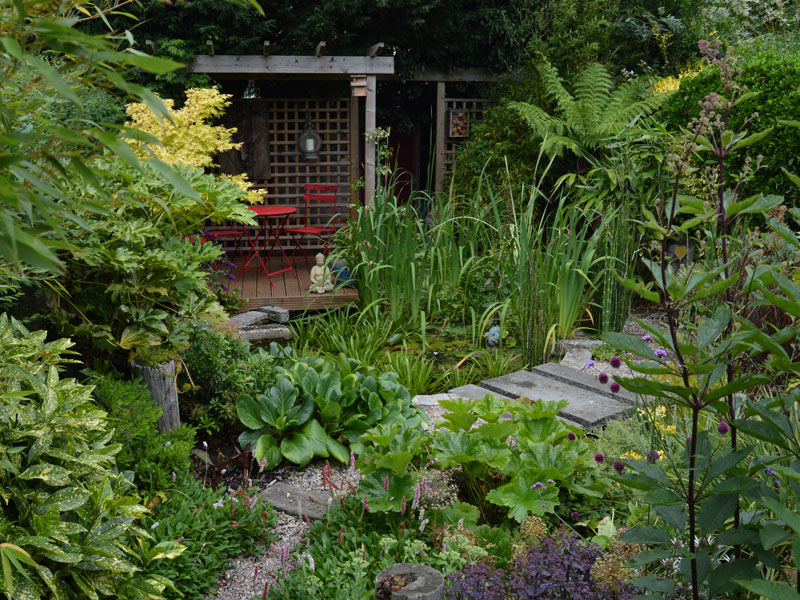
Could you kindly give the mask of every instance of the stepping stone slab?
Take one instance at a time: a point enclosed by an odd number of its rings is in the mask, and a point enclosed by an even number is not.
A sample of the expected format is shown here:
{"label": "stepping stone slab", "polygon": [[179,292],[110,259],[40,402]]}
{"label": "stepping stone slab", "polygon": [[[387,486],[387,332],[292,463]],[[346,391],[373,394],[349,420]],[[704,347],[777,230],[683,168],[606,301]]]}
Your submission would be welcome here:
{"label": "stepping stone slab", "polygon": [[450,400],[458,398],[459,396],[449,393],[442,393],[438,394],[425,395],[421,394],[413,397],[412,403],[418,406],[427,407],[434,406],[438,406],[440,400]]}
{"label": "stepping stone slab", "polygon": [[[491,395],[503,399],[516,399],[473,384],[470,384],[449,390],[449,393],[460,398],[466,398],[475,400],[479,400],[483,398],[487,395]],[[582,428],[582,425],[560,415],[556,415],[559,419],[570,425]],[[505,419],[512,419],[513,417],[508,411],[500,418]]]}
{"label": "stepping stone slab", "polygon": [[623,416],[629,407],[610,397],[573,385],[568,384],[543,374],[525,370],[521,370],[510,374],[481,382],[482,386],[492,391],[512,397],[527,397],[533,400],[557,401],[566,399],[569,404],[560,415],[585,427],[595,427],[612,418]]}
{"label": "stepping stone slab", "polygon": [[463,398],[477,400],[483,399],[487,395],[492,395],[502,399],[511,399],[510,397],[502,394],[500,394],[473,384],[470,384],[454,388],[448,391],[449,395],[459,398]]}
{"label": "stepping stone slab", "polygon": [[582,388],[631,405],[635,404],[636,399],[636,395],[626,390],[622,389],[616,394],[612,393],[607,384],[602,384],[597,380],[596,376],[588,372],[567,367],[564,365],[550,362],[533,367],[532,371],[552,378],[565,383]]}
{"label": "stepping stone slab", "polygon": [[274,508],[288,514],[299,516],[299,508],[302,507],[302,514],[313,520],[318,520],[323,517],[329,506],[328,501],[329,495],[321,492],[309,490],[277,481],[259,492],[259,496],[272,504]]}
{"label": "stepping stone slab", "polygon": [[269,316],[263,312],[257,311],[248,311],[234,316],[229,319],[228,324],[237,329],[241,329],[254,326],[262,322],[269,320]]}
{"label": "stepping stone slab", "polygon": [[273,340],[278,341],[291,341],[293,336],[292,331],[284,325],[267,325],[265,326],[242,329],[238,332],[243,338],[249,341]]}
{"label": "stepping stone slab", "polygon": [[577,370],[583,369],[588,362],[588,361],[592,359],[592,354],[590,350],[577,348],[572,348],[567,351],[560,364],[566,367]]}
{"label": "stepping stone slab", "polygon": [[289,310],[284,308],[270,305],[266,305],[257,309],[257,311],[266,314],[269,320],[278,323],[284,323],[289,321],[290,315]]}

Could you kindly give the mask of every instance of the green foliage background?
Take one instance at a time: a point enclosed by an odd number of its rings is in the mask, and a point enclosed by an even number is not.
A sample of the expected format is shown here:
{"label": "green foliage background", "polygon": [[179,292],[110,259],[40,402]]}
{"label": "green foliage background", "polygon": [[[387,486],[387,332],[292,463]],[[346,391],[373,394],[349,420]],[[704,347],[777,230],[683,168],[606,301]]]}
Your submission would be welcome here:
{"label": "green foliage background", "polygon": [[[786,177],[781,171],[782,166],[791,172],[797,172],[800,159],[800,129],[780,125],[777,120],[796,118],[800,99],[800,53],[781,54],[770,49],[753,54],[740,62],[742,71],[738,81],[750,91],[758,92],[757,96],[745,101],[731,117],[731,126],[734,130],[740,128],[746,119],[755,112],[759,114],[746,127],[751,133],[771,127],[776,127],[770,134],[752,148],[752,155],[760,154],[764,156],[763,166],[748,187],[748,193],[783,194],[788,205],[797,205],[800,201],[800,190],[789,185]],[[672,129],[685,128],[698,109],[698,103],[705,95],[722,87],[718,70],[707,68],[695,77],[682,79],[680,89],[669,97],[658,116]],[[740,172],[744,164],[745,157],[741,154],[732,156],[725,168],[730,172]]]}

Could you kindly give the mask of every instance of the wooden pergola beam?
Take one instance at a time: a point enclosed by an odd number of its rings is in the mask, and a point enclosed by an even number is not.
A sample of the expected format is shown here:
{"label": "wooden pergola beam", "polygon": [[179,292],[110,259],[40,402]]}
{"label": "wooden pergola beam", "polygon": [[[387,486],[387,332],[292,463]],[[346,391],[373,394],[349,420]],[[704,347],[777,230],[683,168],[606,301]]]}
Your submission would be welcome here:
{"label": "wooden pergola beam", "polygon": [[323,55],[324,55],[326,48],[326,41],[321,41],[316,45],[315,50],[315,57],[319,58]]}
{"label": "wooden pergola beam", "polygon": [[208,55],[213,57],[215,54],[214,45],[212,40],[208,39],[206,42],[206,50]]}
{"label": "wooden pergola beam", "polygon": [[270,41],[265,40],[263,43],[263,56],[265,57],[269,57],[270,53]]}
{"label": "wooden pergola beam", "polygon": [[390,77],[394,76],[394,57],[340,56],[317,57],[313,56],[275,55],[268,56],[253,55],[198,55],[187,67],[187,71],[227,77],[238,77],[246,79],[254,79],[281,76],[297,76],[330,77],[348,79],[352,75],[360,74],[369,76]]}

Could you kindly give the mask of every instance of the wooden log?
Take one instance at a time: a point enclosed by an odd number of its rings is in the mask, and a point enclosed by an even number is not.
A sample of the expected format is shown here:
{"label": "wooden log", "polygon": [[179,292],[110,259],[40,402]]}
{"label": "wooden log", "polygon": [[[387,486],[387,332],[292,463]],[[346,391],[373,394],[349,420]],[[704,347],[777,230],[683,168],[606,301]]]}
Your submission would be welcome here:
{"label": "wooden log", "polygon": [[407,600],[443,600],[444,578],[441,572],[426,565],[405,563],[398,563],[383,570],[376,576],[376,585],[375,600],[384,600],[400,599]]}
{"label": "wooden log", "polygon": [[162,408],[162,413],[157,422],[159,432],[170,431],[180,426],[179,406],[176,385],[174,360],[157,367],[152,367],[145,365],[141,365],[131,360],[132,369],[135,375],[141,378],[149,390],[153,404]]}

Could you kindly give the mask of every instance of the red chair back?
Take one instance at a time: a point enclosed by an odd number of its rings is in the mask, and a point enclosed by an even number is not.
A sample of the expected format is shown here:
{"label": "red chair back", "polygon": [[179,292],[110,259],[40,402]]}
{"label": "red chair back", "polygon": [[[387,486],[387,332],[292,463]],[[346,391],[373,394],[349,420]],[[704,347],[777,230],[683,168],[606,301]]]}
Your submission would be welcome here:
{"label": "red chair back", "polygon": [[[336,227],[332,220],[338,213],[337,198],[338,190],[338,186],[330,184],[305,184],[304,189],[304,201],[305,209],[303,217],[303,226]],[[331,214],[327,203],[331,203],[333,212]],[[309,217],[317,217],[316,222],[311,222]]]}

